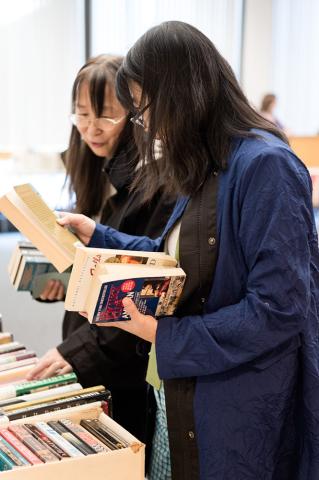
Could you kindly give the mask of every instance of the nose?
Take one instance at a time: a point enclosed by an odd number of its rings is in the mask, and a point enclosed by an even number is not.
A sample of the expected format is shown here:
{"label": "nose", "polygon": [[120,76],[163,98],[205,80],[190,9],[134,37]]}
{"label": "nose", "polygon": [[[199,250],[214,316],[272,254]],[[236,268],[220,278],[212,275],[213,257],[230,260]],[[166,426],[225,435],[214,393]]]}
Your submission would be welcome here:
{"label": "nose", "polygon": [[101,132],[101,128],[100,130],[96,125],[96,123],[95,119],[91,119],[88,124],[87,128],[87,132],[92,133],[97,133]]}

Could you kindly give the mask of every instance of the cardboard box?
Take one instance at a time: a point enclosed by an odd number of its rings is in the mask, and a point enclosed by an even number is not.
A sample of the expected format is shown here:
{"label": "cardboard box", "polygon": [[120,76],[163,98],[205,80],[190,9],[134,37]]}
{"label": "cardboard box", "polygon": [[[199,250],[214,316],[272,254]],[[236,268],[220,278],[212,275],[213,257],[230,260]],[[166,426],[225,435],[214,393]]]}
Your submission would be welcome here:
{"label": "cardboard box", "polygon": [[[109,417],[102,412],[100,402],[91,404],[79,406],[58,411],[47,414],[30,417],[13,421],[12,424],[35,423],[39,421],[45,421],[56,420],[67,418],[78,424],[82,418],[92,419],[97,418],[102,422],[110,427],[131,444],[128,448],[76,458],[68,458],[61,461],[31,466],[19,467],[9,471],[1,472],[1,477],[5,480],[68,480],[72,479],[81,480],[104,480],[108,479],[117,480],[144,480],[144,468],[145,446],[122,427]],[[1,427],[7,426],[6,422],[1,422]]]}

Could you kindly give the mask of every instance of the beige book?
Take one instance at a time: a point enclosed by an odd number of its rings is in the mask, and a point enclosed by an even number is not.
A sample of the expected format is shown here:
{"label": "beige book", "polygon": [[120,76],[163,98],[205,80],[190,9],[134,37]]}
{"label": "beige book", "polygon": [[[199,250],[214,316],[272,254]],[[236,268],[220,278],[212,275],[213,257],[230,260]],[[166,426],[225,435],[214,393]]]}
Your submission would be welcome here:
{"label": "beige book", "polygon": [[84,311],[86,299],[90,290],[94,272],[97,266],[102,263],[113,264],[124,264],[130,267],[146,265],[154,267],[176,267],[177,263],[176,259],[162,252],[152,252],[106,249],[77,246],[72,270],[65,299],[65,309],[71,311]]}
{"label": "beige book", "polygon": [[88,319],[90,323],[106,323],[116,321],[125,321],[130,319],[123,306],[122,300],[127,297],[131,298],[140,312],[157,317],[173,315],[181,295],[186,277],[185,273],[181,268],[155,267],[144,265],[100,264],[95,271],[89,293],[86,300],[84,310],[88,315]]}
{"label": "beige book", "polygon": [[29,184],[24,184],[15,187],[9,192],[0,198],[0,210],[16,228],[24,234],[51,262],[59,272],[63,272],[73,263],[75,252],[75,244],[79,241],[75,235],[68,230],[59,225],[56,221],[56,215],[47,205],[33,187]]}

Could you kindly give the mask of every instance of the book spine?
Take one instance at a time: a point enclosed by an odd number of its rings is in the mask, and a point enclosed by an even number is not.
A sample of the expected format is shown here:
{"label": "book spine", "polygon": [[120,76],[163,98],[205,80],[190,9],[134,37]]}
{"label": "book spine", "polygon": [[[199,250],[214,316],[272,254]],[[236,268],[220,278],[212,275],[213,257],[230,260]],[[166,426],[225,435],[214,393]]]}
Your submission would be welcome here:
{"label": "book spine", "polygon": [[103,445],[94,436],[80,425],[77,424],[68,419],[62,419],[58,421],[67,428],[71,432],[81,440],[91,447],[96,453],[104,452],[110,450]]}
{"label": "book spine", "polygon": [[33,436],[39,440],[44,444],[60,459],[69,457],[69,455],[63,450],[46,435],[35,425],[31,424],[25,424],[24,426],[31,432]]}
{"label": "book spine", "polygon": [[71,457],[80,457],[84,456],[82,452],[81,452],[66,440],[50,426],[44,422],[37,422],[36,426],[55,443],[61,448]]}
{"label": "book spine", "polygon": [[0,433],[5,440],[15,448],[30,464],[34,465],[43,463],[37,456],[18,439],[7,429],[0,429]]}
{"label": "book spine", "polygon": [[5,471],[10,470],[16,466],[14,462],[9,458],[1,448],[1,444],[0,447],[0,471]]}
{"label": "book spine", "polygon": [[19,342],[11,342],[6,344],[0,345],[0,354],[5,353],[13,352],[24,349],[26,347]]}
{"label": "book spine", "polygon": [[45,463],[51,462],[59,460],[57,456],[53,454],[51,450],[47,448],[47,446],[37,439],[22,425],[9,425],[8,429],[21,441],[37,456]]}
{"label": "book spine", "polygon": [[8,363],[14,363],[19,361],[28,359],[36,357],[36,356],[35,352],[31,351],[27,352],[26,350],[24,353],[18,354],[20,353],[14,354],[4,354],[0,355],[0,365],[4,365]]}
{"label": "book spine", "polygon": [[38,362],[36,357],[33,358],[26,359],[24,360],[20,360],[16,362],[12,362],[4,364],[5,365],[0,365],[0,372],[12,370],[17,368],[22,367],[33,365]]}
{"label": "book spine", "polygon": [[16,395],[18,396],[23,395],[29,393],[38,389],[42,389],[46,387],[50,388],[53,387],[64,384],[76,382],[77,376],[73,373],[68,373],[70,374],[61,375],[41,380],[37,380],[29,382],[24,382],[16,386]]}
{"label": "book spine", "polygon": [[103,434],[105,435],[107,439],[111,442],[118,448],[125,448],[129,446],[128,442],[122,438],[111,429],[105,425],[97,419],[92,419],[94,420],[90,420],[91,424],[98,430]]}
{"label": "book spine", "polygon": [[16,466],[21,466],[30,465],[30,463],[18,452],[2,437],[0,437],[0,442],[2,450],[6,453],[7,457],[8,456],[15,462]]}
{"label": "book spine", "polygon": [[10,412],[6,414],[10,421],[18,419],[25,418],[64,409],[81,405],[94,402],[98,402],[103,400],[107,400],[108,394],[104,392],[98,392],[84,395],[80,395],[66,399],[60,400],[35,407],[23,408],[16,410],[11,413]]}
{"label": "book spine", "polygon": [[46,423],[63,437],[66,440],[72,445],[85,455],[89,455],[97,453],[92,449],[87,444],[77,437],[71,432],[62,424],[58,421],[50,421]]}
{"label": "book spine", "polygon": [[4,332],[0,332],[0,344],[4,344],[11,343],[13,340],[13,335],[10,333]]}

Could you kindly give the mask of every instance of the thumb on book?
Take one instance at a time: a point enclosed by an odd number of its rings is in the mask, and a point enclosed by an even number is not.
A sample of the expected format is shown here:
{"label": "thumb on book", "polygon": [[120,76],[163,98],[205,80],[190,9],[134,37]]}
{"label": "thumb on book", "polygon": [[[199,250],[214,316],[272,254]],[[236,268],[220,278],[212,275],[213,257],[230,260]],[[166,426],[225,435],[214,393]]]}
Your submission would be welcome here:
{"label": "thumb on book", "polygon": [[130,298],[126,297],[122,300],[123,307],[124,307],[126,311],[130,316],[131,317],[139,313],[139,312],[135,304]]}

